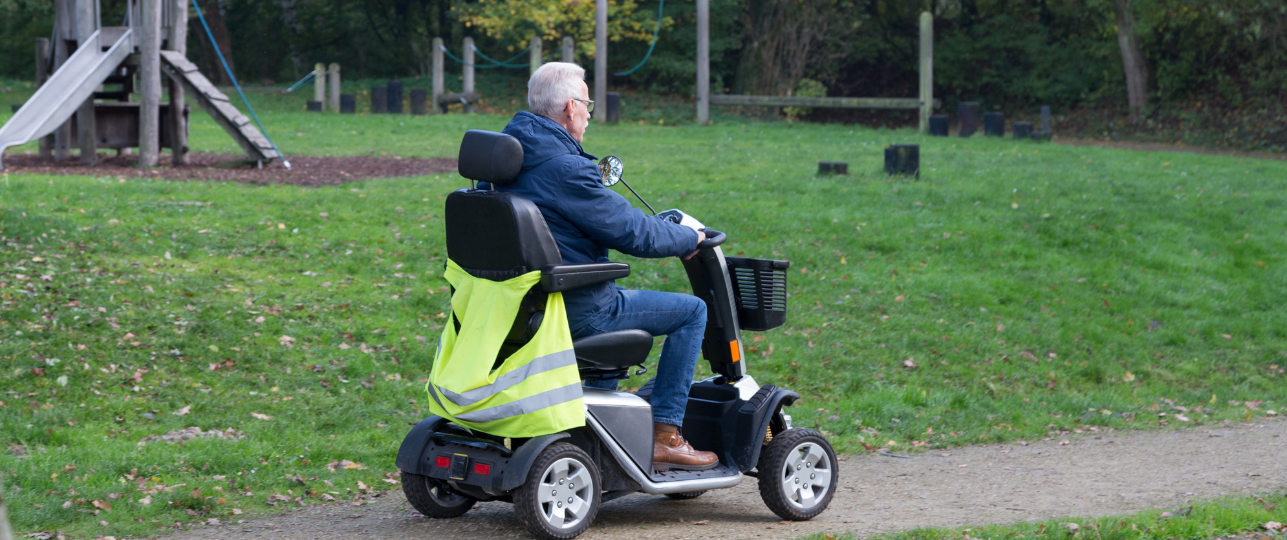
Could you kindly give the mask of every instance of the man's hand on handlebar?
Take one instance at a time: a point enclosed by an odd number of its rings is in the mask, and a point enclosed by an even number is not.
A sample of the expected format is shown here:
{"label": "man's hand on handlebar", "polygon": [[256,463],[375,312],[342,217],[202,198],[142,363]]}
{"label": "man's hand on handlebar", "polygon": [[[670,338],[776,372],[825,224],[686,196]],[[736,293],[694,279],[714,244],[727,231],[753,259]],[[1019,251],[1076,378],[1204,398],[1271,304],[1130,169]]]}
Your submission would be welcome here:
{"label": "man's hand on handlebar", "polygon": [[[699,245],[706,240],[706,236],[704,232],[700,231],[696,231],[699,236],[697,242]],[[699,249],[683,257],[683,260],[688,260],[695,256],[698,253]]]}

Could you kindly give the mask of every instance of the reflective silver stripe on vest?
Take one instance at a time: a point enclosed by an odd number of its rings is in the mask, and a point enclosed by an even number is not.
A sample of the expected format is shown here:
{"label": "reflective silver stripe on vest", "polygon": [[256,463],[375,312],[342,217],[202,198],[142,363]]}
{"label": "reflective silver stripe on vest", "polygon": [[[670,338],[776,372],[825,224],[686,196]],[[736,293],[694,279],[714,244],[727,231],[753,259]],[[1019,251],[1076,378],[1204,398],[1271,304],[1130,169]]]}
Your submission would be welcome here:
{"label": "reflective silver stripe on vest", "polygon": [[582,383],[578,382],[569,385],[544,392],[505,404],[465,414],[457,415],[456,419],[469,422],[482,423],[511,418],[582,398]]}
{"label": "reflective silver stripe on vest", "polygon": [[458,394],[439,386],[434,386],[441,394],[457,406],[468,407],[521,383],[529,377],[564,367],[575,365],[576,361],[574,350],[569,349],[536,358],[529,363],[499,377],[493,383]]}

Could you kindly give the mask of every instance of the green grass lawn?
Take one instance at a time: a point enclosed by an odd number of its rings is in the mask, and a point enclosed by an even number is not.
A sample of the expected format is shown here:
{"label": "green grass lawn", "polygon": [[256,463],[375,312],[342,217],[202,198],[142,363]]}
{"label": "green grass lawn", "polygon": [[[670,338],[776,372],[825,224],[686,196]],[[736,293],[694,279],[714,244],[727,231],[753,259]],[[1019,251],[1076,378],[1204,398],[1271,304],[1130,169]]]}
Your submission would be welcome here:
{"label": "green grass lawn", "polygon": [[[1077,517],[1014,524],[977,526],[954,528],[927,528],[874,536],[867,540],[1088,540],[1155,540],[1233,538],[1249,540],[1287,540],[1287,528],[1281,524],[1287,519],[1287,497],[1276,494],[1262,497],[1227,497],[1167,510],[1150,510],[1127,516],[1112,516],[1089,519]],[[823,533],[802,537],[798,540],[856,540],[853,535],[844,534],[837,536]]]}
{"label": "green grass lawn", "polygon": [[[791,259],[789,325],[747,338],[749,369],[758,381],[793,388],[805,399],[791,410],[797,424],[825,430],[842,453],[880,445],[898,452],[983,442],[1030,440],[1088,430],[1165,428],[1260,418],[1284,407],[1287,210],[1287,163],[1189,154],[1157,154],[990,139],[926,138],[909,131],[878,131],[846,126],[733,121],[721,116],[710,128],[628,124],[589,128],[586,150],[624,159],[627,179],[657,208],[679,207],[729,235],[726,254]],[[0,474],[18,531],[57,530],[79,535],[154,535],[161,528],[355,497],[382,488],[407,425],[425,416],[423,382],[446,309],[442,197],[468,183],[454,175],[376,181],[323,188],[122,180],[114,177],[5,175],[0,176],[0,404]],[[453,156],[465,128],[500,129],[507,116],[326,116],[275,109],[269,96],[260,115],[286,155]],[[634,268],[624,286],[683,292],[688,285],[676,260],[635,260],[619,255]],[[889,143],[920,143],[923,169],[920,180],[884,176],[881,149]],[[192,145],[196,151],[236,153],[235,145],[205,115],[194,111]],[[239,432],[243,439],[139,444],[146,437],[191,427]],[[818,160],[848,160],[850,177],[816,178]]]}

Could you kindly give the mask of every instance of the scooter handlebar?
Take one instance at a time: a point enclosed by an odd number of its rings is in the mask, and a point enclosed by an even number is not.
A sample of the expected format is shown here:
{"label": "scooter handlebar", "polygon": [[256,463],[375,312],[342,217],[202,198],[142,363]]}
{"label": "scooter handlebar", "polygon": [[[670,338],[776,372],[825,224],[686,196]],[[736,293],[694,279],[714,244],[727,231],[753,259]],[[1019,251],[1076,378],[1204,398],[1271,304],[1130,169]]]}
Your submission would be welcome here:
{"label": "scooter handlebar", "polygon": [[706,239],[697,245],[697,249],[704,249],[711,248],[722,245],[727,239],[727,235],[724,233],[710,228],[700,229],[706,235]]}

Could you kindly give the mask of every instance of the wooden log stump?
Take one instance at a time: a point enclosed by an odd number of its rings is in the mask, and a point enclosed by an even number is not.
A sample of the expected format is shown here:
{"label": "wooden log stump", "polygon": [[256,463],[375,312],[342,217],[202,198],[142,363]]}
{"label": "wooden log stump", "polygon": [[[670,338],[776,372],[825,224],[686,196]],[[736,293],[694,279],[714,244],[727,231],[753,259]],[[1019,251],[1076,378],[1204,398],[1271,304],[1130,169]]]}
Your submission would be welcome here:
{"label": "wooden log stump", "polygon": [[371,98],[371,108],[370,112],[373,114],[381,114],[387,112],[387,88],[384,86],[373,86],[371,89],[370,100]]}
{"label": "wooden log stump", "polygon": [[1005,133],[1005,120],[1004,113],[1000,112],[988,112],[984,114],[984,130],[985,136],[994,137],[1003,137]]}
{"label": "wooden log stump", "polygon": [[907,175],[919,178],[919,146],[914,144],[894,144],[885,147],[885,171],[890,175]]}
{"label": "wooden log stump", "polygon": [[352,114],[356,113],[356,96],[352,94],[341,94],[339,98],[339,112],[343,114]]}
{"label": "wooden log stump", "polygon": [[1013,139],[1031,139],[1033,123],[1029,121],[1017,121],[1012,124]]}
{"label": "wooden log stump", "polygon": [[818,169],[817,176],[848,175],[848,166],[847,162],[820,161],[818,164]]}
{"label": "wooden log stump", "polygon": [[427,114],[427,91],[423,88],[413,88],[410,93],[410,112],[414,115],[423,115]]}
{"label": "wooden log stump", "polygon": [[606,121],[610,124],[615,124],[620,122],[621,110],[621,97],[619,92],[608,92],[605,107]]}
{"label": "wooden log stump", "polygon": [[959,107],[959,122],[958,135],[961,137],[970,137],[978,130],[979,124],[979,102],[960,102]]}
{"label": "wooden log stump", "polygon": [[402,114],[403,110],[403,83],[399,80],[391,80],[387,86],[387,112],[390,114]]}
{"label": "wooden log stump", "polygon": [[932,115],[929,119],[929,134],[932,136],[946,137],[949,133],[949,120],[947,115]]}
{"label": "wooden log stump", "polygon": [[307,111],[312,112],[323,112],[323,102],[315,100],[308,100],[307,103]]}

